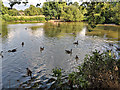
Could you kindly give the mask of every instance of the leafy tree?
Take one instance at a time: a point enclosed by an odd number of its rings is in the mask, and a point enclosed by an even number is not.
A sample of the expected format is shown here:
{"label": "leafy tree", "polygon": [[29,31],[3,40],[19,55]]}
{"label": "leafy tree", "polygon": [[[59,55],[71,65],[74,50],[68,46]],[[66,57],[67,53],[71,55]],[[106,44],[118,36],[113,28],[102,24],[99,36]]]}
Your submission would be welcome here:
{"label": "leafy tree", "polygon": [[29,16],[40,15],[42,14],[43,10],[42,8],[36,7],[34,5],[30,5],[30,7],[24,10],[25,15]]}
{"label": "leafy tree", "polygon": [[44,13],[42,13],[46,16],[50,16],[52,19],[53,15],[57,20],[57,18],[60,19],[62,11],[64,6],[66,6],[66,3],[64,2],[45,2],[43,6]]}
{"label": "leafy tree", "polygon": [[0,2],[0,3],[2,7],[0,7],[1,13],[3,15],[8,14],[8,7],[5,7],[3,3],[4,2]]}
{"label": "leafy tree", "polygon": [[63,19],[66,21],[79,21],[83,20],[83,16],[84,17],[82,13],[77,7],[73,6],[66,6],[64,9],[63,15]]}
{"label": "leafy tree", "polygon": [[8,14],[11,16],[18,16],[19,15],[19,11],[15,9],[10,9],[9,11],[8,9]]}

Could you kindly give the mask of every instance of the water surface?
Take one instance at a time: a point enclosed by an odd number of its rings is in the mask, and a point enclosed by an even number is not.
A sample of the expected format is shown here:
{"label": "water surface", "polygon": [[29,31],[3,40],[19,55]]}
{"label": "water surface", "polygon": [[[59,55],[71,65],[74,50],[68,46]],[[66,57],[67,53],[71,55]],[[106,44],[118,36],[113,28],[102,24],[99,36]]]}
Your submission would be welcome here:
{"label": "water surface", "polygon": [[[118,47],[119,38],[118,36],[118,32],[120,29],[120,27],[108,26],[99,26],[94,29],[95,30],[90,30],[87,28],[87,24],[79,22],[77,23],[67,22],[69,23],[59,22],[61,23],[55,22],[57,23],[41,23],[13,24],[4,24],[2,30],[1,29],[2,34],[0,38],[1,42],[0,41],[0,46],[2,46],[3,56],[4,56],[2,60],[2,78],[3,88],[22,87],[29,87],[34,86],[36,82],[40,82],[39,88],[40,87],[45,88],[49,88],[50,84],[46,84],[46,83],[49,79],[50,78],[51,70],[56,67],[60,67],[66,71],[66,73],[67,73],[76,69],[73,68],[80,64],[83,62],[85,55],[90,53],[96,49],[99,50],[104,51],[107,49],[113,49],[113,52],[116,53],[117,58],[119,57],[117,52],[116,51],[116,47]],[[26,77],[26,67],[30,68],[33,73],[34,79],[32,80],[31,81],[30,77]],[[66,48],[68,50],[72,49],[73,52],[71,56],[65,53],[65,52]],[[14,52],[8,52],[8,50],[12,50],[13,49],[17,49],[17,51],[13,53]],[[40,47],[44,47],[45,48],[43,52],[40,52]],[[75,45],[72,43],[77,41],[78,39],[79,45]],[[76,55],[78,55],[79,59],[78,61],[74,60]],[[21,43],[23,42],[26,44],[22,47]],[[109,46],[109,43],[111,43],[115,46]]]}

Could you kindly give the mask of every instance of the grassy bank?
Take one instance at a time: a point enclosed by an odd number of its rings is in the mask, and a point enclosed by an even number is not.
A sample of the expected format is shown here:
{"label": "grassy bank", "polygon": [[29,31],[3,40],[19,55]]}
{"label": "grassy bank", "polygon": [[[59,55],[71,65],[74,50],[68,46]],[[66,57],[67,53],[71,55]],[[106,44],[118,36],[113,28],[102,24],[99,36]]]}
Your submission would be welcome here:
{"label": "grassy bank", "polygon": [[10,16],[6,14],[7,15],[3,15],[2,18],[4,21],[11,22],[45,22],[45,20],[46,22],[45,17],[41,16]]}

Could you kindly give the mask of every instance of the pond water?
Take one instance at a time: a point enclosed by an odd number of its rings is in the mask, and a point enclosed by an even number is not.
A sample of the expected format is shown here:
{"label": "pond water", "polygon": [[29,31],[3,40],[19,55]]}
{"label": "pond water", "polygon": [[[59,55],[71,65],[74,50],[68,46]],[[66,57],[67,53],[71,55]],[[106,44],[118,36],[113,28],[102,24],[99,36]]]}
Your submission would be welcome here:
{"label": "pond water", "polygon": [[[96,49],[99,50],[104,51],[107,49],[113,49],[113,51],[116,55],[116,58],[119,58],[119,55],[116,49],[118,47],[118,43],[120,39],[118,36],[118,31],[120,30],[120,26],[98,26],[93,30],[87,28],[87,24],[86,24],[82,22],[57,22],[55,23],[38,23],[10,24],[6,24],[2,25],[2,30],[0,30],[1,33],[0,38],[0,48],[2,45],[2,49],[3,53],[2,52],[3,57],[4,58],[0,57],[2,60],[2,80],[3,88],[11,88],[26,87],[28,88],[33,86],[38,82],[40,82],[40,86],[39,84],[38,87],[45,88],[49,88],[50,84],[51,83],[46,84],[50,77],[51,72],[53,68],[58,67],[62,68],[67,73],[74,71],[76,66],[81,64],[84,60],[85,55],[90,53]],[[32,81],[30,77],[26,77],[26,70],[27,66],[33,73],[33,77]],[[72,48],[72,55],[67,54],[66,55],[65,50],[71,50]],[[11,49],[15,49],[18,51],[14,52],[8,52],[8,50],[13,50]],[[78,55],[79,59],[78,61],[74,60],[76,55]],[[44,47],[44,51],[40,52],[40,47]],[[72,44],[77,41],[77,39],[79,44],[77,45]],[[113,44],[113,46],[109,46],[109,42]],[[21,45],[22,42],[24,42],[24,46]]]}

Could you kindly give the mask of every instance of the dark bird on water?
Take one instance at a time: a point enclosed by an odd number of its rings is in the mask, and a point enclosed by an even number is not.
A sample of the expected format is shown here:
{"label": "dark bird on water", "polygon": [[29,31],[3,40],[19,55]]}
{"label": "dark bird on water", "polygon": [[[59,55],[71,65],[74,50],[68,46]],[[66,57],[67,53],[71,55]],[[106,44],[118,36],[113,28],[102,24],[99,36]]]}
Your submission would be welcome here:
{"label": "dark bird on water", "polygon": [[8,50],[8,52],[16,52],[18,50],[14,49],[12,50]]}
{"label": "dark bird on water", "polygon": [[3,53],[2,55],[3,51],[1,51],[0,55],[3,59]]}
{"label": "dark bird on water", "polygon": [[26,68],[27,72],[27,76],[30,76],[32,79],[32,71],[28,68]]}
{"label": "dark bird on water", "polygon": [[76,42],[75,42],[72,44],[78,45],[78,41]]}
{"label": "dark bird on water", "polygon": [[10,52],[16,52],[16,49],[14,49]]}
{"label": "dark bird on water", "polygon": [[44,49],[44,47],[40,47],[40,51],[41,53]]}
{"label": "dark bird on water", "polygon": [[22,48],[24,46],[24,42],[22,42]]}
{"label": "dark bird on water", "polygon": [[70,50],[66,50],[64,51],[68,54],[72,54],[72,49]]}
{"label": "dark bird on water", "polygon": [[79,58],[76,54],[75,60],[76,59],[77,62]]}

